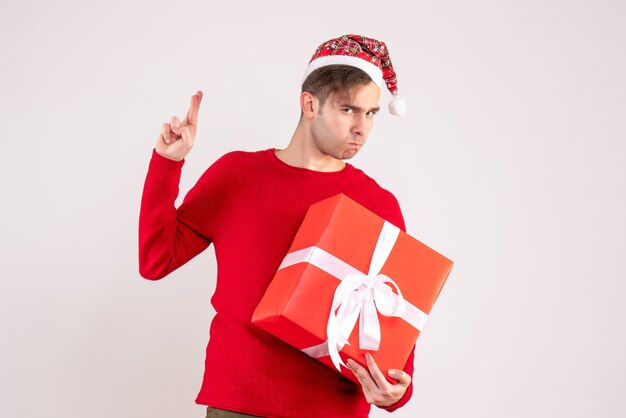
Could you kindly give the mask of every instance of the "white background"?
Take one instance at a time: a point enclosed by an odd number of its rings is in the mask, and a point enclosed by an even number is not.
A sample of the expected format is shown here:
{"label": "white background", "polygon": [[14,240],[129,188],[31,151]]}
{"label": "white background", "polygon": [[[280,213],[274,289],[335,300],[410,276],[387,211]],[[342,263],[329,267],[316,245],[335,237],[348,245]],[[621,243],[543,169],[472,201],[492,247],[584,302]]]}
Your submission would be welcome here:
{"label": "white background", "polygon": [[[193,403],[201,382],[216,268],[212,248],[156,284],[138,276],[137,231],[140,197],[151,151],[161,125],[174,115],[184,116],[195,89],[204,90],[197,141],[182,171],[181,198],[210,163],[228,150],[285,147],[297,122],[299,83],[309,58],[320,43],[345,33],[359,33],[387,42],[398,76],[399,91],[410,107],[405,119],[381,111],[367,146],[353,162],[398,196],[410,234],[454,260],[456,264],[417,345],[414,398],[395,417],[626,417],[626,134],[626,5],[620,1],[352,1],[279,2],[135,1],[3,1],[0,17],[0,88],[2,204],[0,208],[2,283],[0,294],[0,417],[204,417],[204,408]],[[390,94],[382,92],[381,105],[385,107]],[[389,416],[386,412],[373,410],[372,417]]]}

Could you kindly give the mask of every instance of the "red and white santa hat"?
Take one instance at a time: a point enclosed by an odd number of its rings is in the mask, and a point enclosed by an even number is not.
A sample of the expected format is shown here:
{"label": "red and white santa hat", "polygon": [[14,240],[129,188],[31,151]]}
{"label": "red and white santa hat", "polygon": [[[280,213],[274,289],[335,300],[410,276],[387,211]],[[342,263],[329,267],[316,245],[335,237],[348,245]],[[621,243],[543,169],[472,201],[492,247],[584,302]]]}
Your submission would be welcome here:
{"label": "red and white santa hat", "polygon": [[391,114],[401,116],[406,113],[406,103],[398,97],[396,75],[385,43],[377,40],[359,35],[350,34],[329,40],[318,47],[311,59],[304,75],[303,81],[315,70],[324,66],[340,64],[356,67],[366,72],[377,85],[382,88],[383,80],[393,97],[388,107]]}

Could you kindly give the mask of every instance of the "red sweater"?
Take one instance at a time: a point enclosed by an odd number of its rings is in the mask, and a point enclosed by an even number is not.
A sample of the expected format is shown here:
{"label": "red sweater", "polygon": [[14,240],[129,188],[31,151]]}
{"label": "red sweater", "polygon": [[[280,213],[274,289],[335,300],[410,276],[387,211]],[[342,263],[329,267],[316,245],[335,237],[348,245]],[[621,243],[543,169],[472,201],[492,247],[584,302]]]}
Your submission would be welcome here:
{"label": "red sweater", "polygon": [[[405,226],[398,203],[394,196],[361,171],[349,164],[339,172],[321,172],[290,166],[280,160],[272,149],[254,152],[235,151],[222,156],[207,170],[185,197],[179,208],[175,207],[183,161],[177,162],[166,158],[153,151],[144,187],[139,224],[139,267],[141,276],[153,280],[161,279],[214,243],[218,268],[215,294],[211,300],[216,312],[210,327],[210,340],[207,346],[204,377],[196,402],[218,408],[266,417],[367,417],[370,408],[359,386],[323,364],[251,324],[252,314],[287,251],[308,207],[314,203],[339,193],[343,193],[403,230]],[[410,400],[412,384],[402,399],[386,410],[395,410]],[[406,373],[413,374],[413,353],[405,366]]]}

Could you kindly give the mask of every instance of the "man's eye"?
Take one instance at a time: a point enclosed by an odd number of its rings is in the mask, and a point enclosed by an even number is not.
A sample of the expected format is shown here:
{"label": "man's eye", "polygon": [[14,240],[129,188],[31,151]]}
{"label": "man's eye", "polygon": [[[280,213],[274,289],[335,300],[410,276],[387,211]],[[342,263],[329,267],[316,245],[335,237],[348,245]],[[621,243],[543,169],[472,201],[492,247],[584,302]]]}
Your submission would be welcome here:
{"label": "man's eye", "polygon": [[370,117],[370,118],[375,116],[377,112],[373,111],[369,111],[371,112],[367,112],[367,116]]}
{"label": "man's eye", "polygon": [[352,109],[350,108],[344,108],[341,110],[345,113],[352,113]]}

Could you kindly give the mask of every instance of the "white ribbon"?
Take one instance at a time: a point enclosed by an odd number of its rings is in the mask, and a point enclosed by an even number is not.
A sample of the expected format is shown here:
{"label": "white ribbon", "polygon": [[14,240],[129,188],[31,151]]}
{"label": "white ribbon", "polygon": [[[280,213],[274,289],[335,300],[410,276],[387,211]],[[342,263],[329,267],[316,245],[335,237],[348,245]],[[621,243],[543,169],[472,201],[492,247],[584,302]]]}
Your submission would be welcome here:
{"label": "white ribbon", "polygon": [[[370,350],[379,350],[381,337],[378,313],[387,316],[401,317],[420,331],[428,315],[404,300],[399,286],[389,277],[380,272],[392,249],[401,230],[385,221],[374,250],[367,275],[318,247],[311,247],[289,253],[281,264],[280,269],[302,262],[310,263],[341,280],[335,291],[327,325],[327,341],[319,345],[302,349],[307,354],[315,358],[329,355],[336,368],[340,371],[340,364],[345,366],[338,352],[349,342],[347,341],[359,318],[359,348]],[[397,292],[396,294],[389,285],[393,286]]]}
{"label": "white ribbon", "polygon": [[[359,348],[369,350],[378,351],[381,337],[380,326],[377,311],[386,316],[401,316],[405,308],[404,300],[397,284],[391,279],[384,275],[370,276],[362,274],[348,276],[342,280],[335,292],[327,326],[328,350],[332,361],[336,368],[340,370],[340,364],[345,366],[338,352],[343,348],[356,324],[357,319],[359,319]],[[385,283],[391,283],[398,290],[398,297],[393,300],[385,293],[385,289],[390,289]]]}

